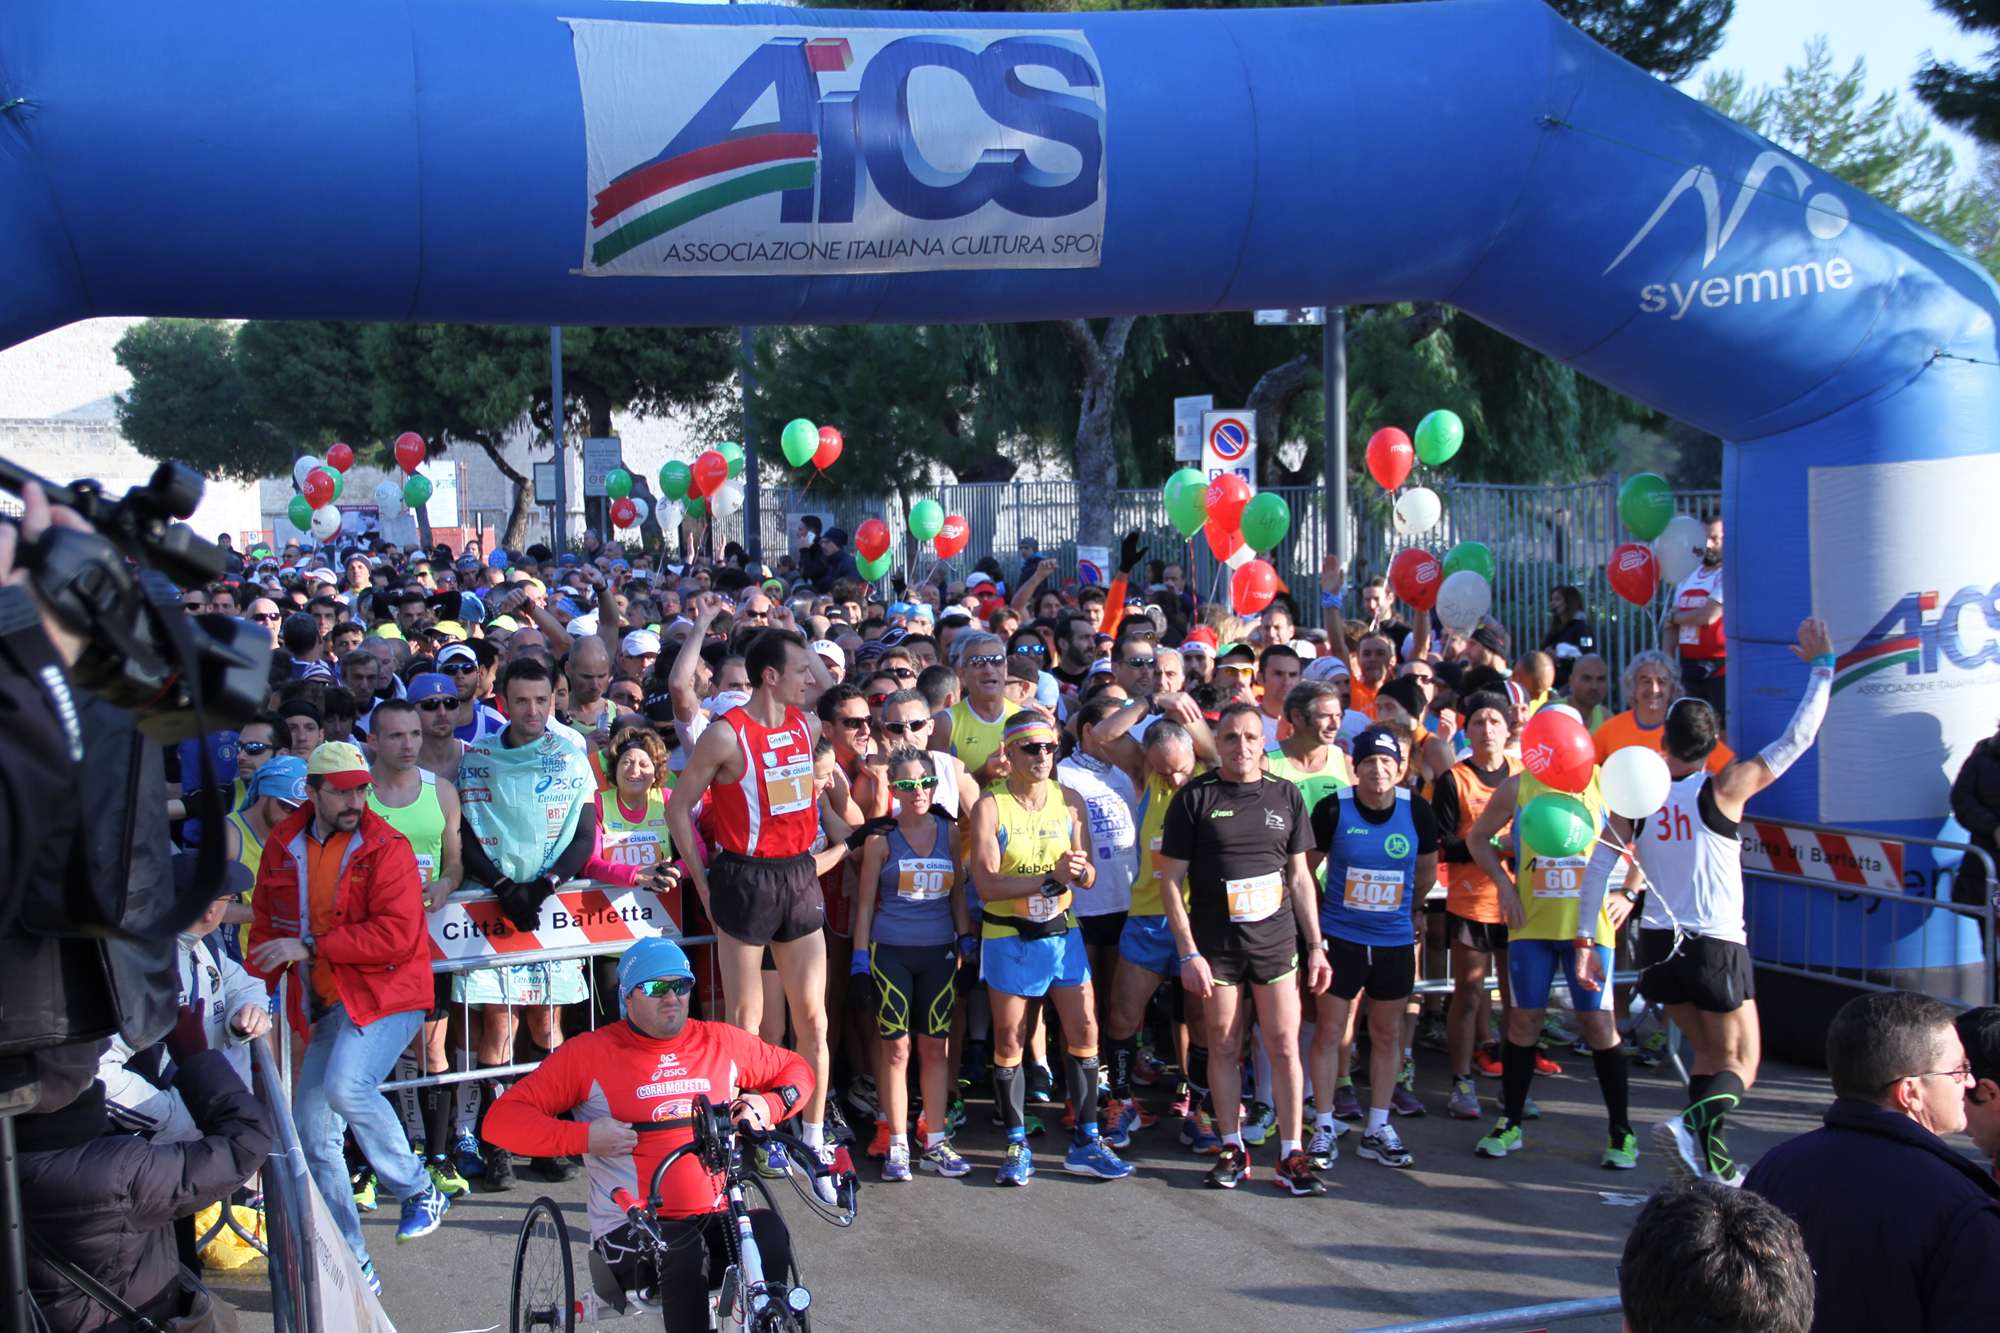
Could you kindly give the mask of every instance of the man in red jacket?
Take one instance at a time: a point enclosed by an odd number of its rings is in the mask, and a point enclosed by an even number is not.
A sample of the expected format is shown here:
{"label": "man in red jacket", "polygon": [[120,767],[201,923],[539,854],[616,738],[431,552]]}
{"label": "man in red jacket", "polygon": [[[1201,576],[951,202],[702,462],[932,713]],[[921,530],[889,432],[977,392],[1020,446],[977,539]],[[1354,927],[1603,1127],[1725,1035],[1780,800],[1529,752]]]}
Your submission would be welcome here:
{"label": "man in red jacket", "polygon": [[273,829],[265,844],[256,886],[247,960],[252,971],[269,980],[292,968],[288,1000],[295,1025],[308,1032],[309,1042],[294,1085],[294,1111],[302,1144],[317,1186],[372,1287],[380,1290],[359,1224],[342,1147],[343,1119],[383,1185],[402,1201],[399,1244],[437,1229],[449,1205],[417,1160],[380,1086],[419,1030],[433,997],[420,874],[409,842],[366,806],[372,779],[360,752],[351,744],[330,741],[314,748],[307,765],[309,800]]}
{"label": "man in red jacket", "polygon": [[[659,1161],[692,1138],[692,1128],[637,1134],[631,1125],[689,1118],[697,1093],[730,1108],[731,1118],[764,1129],[798,1112],[814,1089],[813,1069],[798,1055],[729,1024],[689,1020],[687,1007],[695,976],[682,948],[670,939],[636,941],[620,958],[617,989],[625,1021],[570,1038],[489,1108],[482,1132],[489,1142],[518,1154],[540,1156],[586,1153],[591,1237],[625,1288],[647,1301],[661,1300],[666,1333],[707,1327],[707,1293],[728,1261],[725,1204],[716,1182],[693,1157],[683,1158],[661,1182],[661,1232],[671,1245],[660,1253],[638,1238],[612,1195],[621,1188],[642,1199]],[[777,1213],[753,1209],[752,1227],[767,1273],[784,1273],[789,1260],[789,1239]]]}

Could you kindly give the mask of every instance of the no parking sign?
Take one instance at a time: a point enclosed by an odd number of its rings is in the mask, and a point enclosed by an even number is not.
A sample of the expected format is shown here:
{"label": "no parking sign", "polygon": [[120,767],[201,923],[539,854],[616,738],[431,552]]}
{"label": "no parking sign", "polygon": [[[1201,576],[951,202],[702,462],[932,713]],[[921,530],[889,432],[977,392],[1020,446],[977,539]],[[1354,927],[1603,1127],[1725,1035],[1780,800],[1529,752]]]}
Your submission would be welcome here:
{"label": "no parking sign", "polygon": [[1255,412],[1246,410],[1210,411],[1203,414],[1202,470],[1209,481],[1227,473],[1239,474],[1254,490],[1256,485],[1256,445]]}

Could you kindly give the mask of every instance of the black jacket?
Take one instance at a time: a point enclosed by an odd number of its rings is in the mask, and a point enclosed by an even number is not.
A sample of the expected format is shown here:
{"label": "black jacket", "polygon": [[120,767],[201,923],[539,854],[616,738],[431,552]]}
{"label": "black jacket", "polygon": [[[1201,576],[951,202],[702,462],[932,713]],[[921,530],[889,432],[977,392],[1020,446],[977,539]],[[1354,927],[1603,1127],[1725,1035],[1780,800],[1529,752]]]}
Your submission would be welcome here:
{"label": "black jacket", "polygon": [[1814,1333],[1971,1333],[1996,1328],[1994,1277],[2000,1273],[2000,1185],[1985,1169],[1907,1117],[1869,1104],[1841,1099],[1825,1113],[1824,1127],[1791,1140],[1765,1155],[1750,1172],[1744,1184],[1784,1210],[1799,1225],[1818,1280]]}
{"label": "black jacket", "polygon": [[[2000,835],[2000,738],[1990,737],[1978,742],[1965,760],[1952,785],[1950,797],[1953,816],[1969,835],[1969,840],[1992,856],[2000,858],[1996,835]],[[1985,878],[1984,867],[1974,856],[1965,857],[1954,883],[1954,896],[1957,901],[1976,904],[1983,901]]]}
{"label": "black jacket", "polygon": [[[227,1196],[253,1173],[269,1151],[272,1134],[265,1112],[220,1052],[205,1050],[181,1066],[174,1083],[205,1136],[196,1142],[159,1146],[132,1134],[108,1133],[68,1147],[21,1153],[21,1194],[32,1234],[46,1247],[98,1278],[141,1313],[162,1320],[183,1313],[177,1250],[171,1223]],[[29,1287],[52,1327],[78,1333],[123,1328],[123,1324],[29,1252]],[[26,1117],[21,1122],[25,1147],[31,1123],[44,1117]]]}

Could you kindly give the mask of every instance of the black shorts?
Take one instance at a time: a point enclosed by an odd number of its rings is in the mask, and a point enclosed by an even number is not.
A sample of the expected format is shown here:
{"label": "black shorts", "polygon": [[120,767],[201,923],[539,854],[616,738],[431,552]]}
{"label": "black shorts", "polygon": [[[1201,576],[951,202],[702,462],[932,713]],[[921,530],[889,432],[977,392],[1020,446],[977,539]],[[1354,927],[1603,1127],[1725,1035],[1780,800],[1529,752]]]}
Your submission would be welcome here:
{"label": "black shorts", "polygon": [[1490,955],[1506,951],[1508,947],[1508,929],[1504,923],[1479,922],[1447,911],[1446,918],[1448,944],[1461,946]]}
{"label": "black shorts", "polygon": [[825,925],[825,910],[821,887],[810,854],[786,858],[750,858],[723,849],[716,856],[708,869],[711,920],[719,932],[738,942],[761,946],[775,942],[786,943],[811,935]]}
{"label": "black shorts", "polygon": [[434,973],[433,998],[433,1007],[426,1017],[427,1022],[443,1021],[448,1018],[451,1000],[452,973]]}
{"label": "black shorts", "polygon": [[1212,980],[1219,985],[1239,986],[1244,984],[1269,985],[1279,982],[1296,972],[1299,962],[1296,932],[1288,913],[1278,921],[1281,928],[1264,932],[1230,931],[1225,938],[1208,942],[1196,937],[1196,947],[1208,964]]}
{"label": "black shorts", "polygon": [[1684,934],[1678,953],[1673,953],[1673,930],[1643,928],[1639,933],[1640,990],[1649,1002],[1665,1005],[1690,1004],[1704,1012],[1731,1013],[1755,997],[1754,972],[1748,949],[1744,944]]}
{"label": "black shorts", "polygon": [[[611,1277],[621,1291],[645,1289],[660,1301],[664,1333],[680,1333],[708,1328],[708,1293],[719,1286],[734,1249],[727,1213],[713,1213],[684,1218],[662,1218],[657,1222],[664,1248],[636,1234],[628,1221],[593,1242],[593,1248],[609,1267]],[[782,1281],[792,1268],[789,1236],[780,1216],[770,1209],[750,1209],[751,1228],[768,1277]]]}
{"label": "black shorts", "polygon": [[913,1034],[940,1039],[948,1036],[956,997],[956,977],[960,958],[953,943],[930,946],[911,946],[876,943],[872,947],[871,970],[879,992],[877,1011],[879,1035],[886,1040],[897,1040]]}
{"label": "black shorts", "polygon": [[1123,911],[1109,913],[1089,916],[1078,915],[1078,925],[1082,931],[1086,946],[1092,949],[1117,948],[1128,913]]}
{"label": "black shorts", "polygon": [[1328,935],[1327,939],[1332,978],[1329,993],[1342,1000],[1351,1001],[1365,989],[1370,999],[1387,1002],[1406,1000],[1414,991],[1416,964],[1415,944],[1395,946],[1366,946]]}

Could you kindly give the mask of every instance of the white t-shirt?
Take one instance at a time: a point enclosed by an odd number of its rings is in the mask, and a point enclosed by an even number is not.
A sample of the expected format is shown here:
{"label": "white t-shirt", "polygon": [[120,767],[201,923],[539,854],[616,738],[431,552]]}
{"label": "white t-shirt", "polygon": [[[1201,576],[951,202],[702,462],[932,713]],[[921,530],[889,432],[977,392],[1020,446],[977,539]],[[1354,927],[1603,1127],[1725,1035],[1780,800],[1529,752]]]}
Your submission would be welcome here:
{"label": "white t-shirt", "polygon": [[1072,906],[1079,917],[1128,911],[1138,866],[1136,796],[1129,778],[1123,770],[1078,753],[1060,762],[1054,777],[1062,787],[1077,792],[1084,800],[1089,820],[1092,857],[1097,877],[1092,888],[1074,893]]}
{"label": "white t-shirt", "polygon": [[[1722,566],[1699,566],[1677,586],[1674,605],[1677,612],[1702,606],[1711,597],[1719,606],[1723,601]],[[1700,644],[1704,627],[1683,625],[1679,627],[1678,643],[1684,647],[1691,647]]]}

